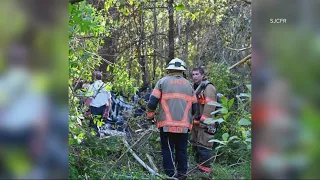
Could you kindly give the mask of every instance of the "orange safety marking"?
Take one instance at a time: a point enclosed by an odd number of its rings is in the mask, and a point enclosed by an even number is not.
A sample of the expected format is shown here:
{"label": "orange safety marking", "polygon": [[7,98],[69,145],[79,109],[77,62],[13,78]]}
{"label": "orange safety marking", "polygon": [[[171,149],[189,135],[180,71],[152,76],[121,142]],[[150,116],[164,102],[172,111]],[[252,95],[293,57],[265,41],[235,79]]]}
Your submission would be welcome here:
{"label": "orange safety marking", "polygon": [[196,102],[196,98],[195,96],[191,96],[181,93],[165,93],[167,94],[163,94],[162,97],[162,98],[167,100],[170,99],[175,99],[173,98],[182,99],[188,101]]}
{"label": "orange safety marking", "polygon": [[195,125],[199,125],[201,123],[197,120],[193,120],[193,124]]}
{"label": "orange safety marking", "polygon": [[153,95],[159,99],[160,99],[161,95],[161,94],[160,90],[159,90],[155,88],[155,90],[154,88],[151,95]]}
{"label": "orange safety marking", "polygon": [[154,118],[155,114],[155,112],[148,112],[146,113],[147,117],[148,118]]}
{"label": "orange safety marking", "polygon": [[206,103],[211,102],[216,102],[216,101],[210,98],[206,97],[205,100]]}
{"label": "orange safety marking", "polygon": [[188,122],[183,122],[176,120],[162,120],[164,121],[157,122],[157,128],[163,127],[165,126],[169,126],[184,127],[188,127],[190,129],[192,128],[192,124],[191,124]]}
{"label": "orange safety marking", "polygon": [[166,119],[171,121],[172,119],[171,113],[170,112],[169,107],[165,100],[163,99],[161,99],[161,104],[166,116]]}
{"label": "orange safety marking", "polygon": [[179,133],[183,132],[183,127],[179,127],[171,126],[173,127],[168,127],[168,131],[171,132],[175,133]]}
{"label": "orange safety marking", "polygon": [[192,105],[192,101],[191,103],[190,100],[186,106],[186,108],[183,116],[182,121],[187,121],[188,119],[188,114],[190,109]]}
{"label": "orange safety marking", "polygon": [[199,169],[203,171],[208,172],[208,173],[211,172],[211,169],[207,167],[203,166],[199,166]]}
{"label": "orange safety marking", "polygon": [[206,119],[210,117],[203,115],[202,115],[200,119],[200,120],[204,121]]}
{"label": "orange safety marking", "polygon": [[[166,120],[161,121],[157,123],[157,128],[164,127],[162,126],[176,127],[168,130],[171,132],[182,132],[183,129],[181,128],[181,130],[178,128],[177,130],[177,127],[187,127],[187,128],[192,129],[192,121],[190,124],[188,121],[188,114],[193,102],[197,102],[197,99],[195,95],[191,96],[181,93],[165,93],[167,94],[162,94],[161,99],[161,105],[166,117]],[[184,114],[181,120],[173,120],[170,112],[169,107],[166,101],[166,100],[173,99],[175,98],[180,99],[187,101],[189,101],[188,102],[185,109]]]}
{"label": "orange safety marking", "polygon": [[199,104],[205,104],[205,100],[203,99],[199,99],[198,103],[199,101]]}
{"label": "orange safety marking", "polygon": [[193,102],[197,102],[197,98],[195,94],[193,97]]}
{"label": "orange safety marking", "polygon": [[181,84],[186,85],[186,80],[183,79],[179,80],[181,79],[176,79],[174,80],[170,80],[170,84]]}

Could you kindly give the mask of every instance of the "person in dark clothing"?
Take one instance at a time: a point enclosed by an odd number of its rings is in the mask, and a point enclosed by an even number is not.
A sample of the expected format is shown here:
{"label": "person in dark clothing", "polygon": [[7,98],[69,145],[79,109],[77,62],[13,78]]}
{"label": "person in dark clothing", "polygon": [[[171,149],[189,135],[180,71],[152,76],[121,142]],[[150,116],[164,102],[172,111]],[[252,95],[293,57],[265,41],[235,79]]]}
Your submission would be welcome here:
{"label": "person in dark clothing", "polygon": [[[155,113],[158,103],[161,103],[159,116],[158,116],[156,125],[160,130],[161,147],[163,159],[163,167],[166,174],[171,177],[175,177],[181,179],[186,179],[187,176],[188,162],[187,146],[188,142],[188,133],[192,128],[192,117],[194,113],[194,106],[196,103],[196,98],[193,93],[193,89],[190,82],[183,77],[182,72],[186,70],[185,63],[179,59],[172,59],[166,68],[168,71],[168,75],[160,79],[155,86],[152,92],[147,105],[147,118],[154,123]],[[175,173],[175,168],[178,171]]]}

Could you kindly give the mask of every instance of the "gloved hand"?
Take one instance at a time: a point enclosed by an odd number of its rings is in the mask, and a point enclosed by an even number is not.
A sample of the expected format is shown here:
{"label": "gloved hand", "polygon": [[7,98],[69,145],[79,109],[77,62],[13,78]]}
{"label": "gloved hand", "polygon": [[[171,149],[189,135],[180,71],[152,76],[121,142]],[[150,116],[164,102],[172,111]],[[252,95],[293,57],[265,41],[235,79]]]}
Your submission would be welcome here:
{"label": "gloved hand", "polygon": [[207,125],[205,131],[204,132],[211,135],[214,135],[216,131],[216,127],[214,122],[213,124]]}
{"label": "gloved hand", "polygon": [[146,114],[148,122],[152,123],[150,124],[155,124],[155,112],[151,112],[147,111]]}
{"label": "gloved hand", "polygon": [[204,121],[200,120],[200,127],[204,128],[205,129],[204,132],[208,134],[213,135],[215,134],[217,127],[216,129],[216,124],[214,122],[210,124],[204,123]]}
{"label": "gloved hand", "polygon": [[196,125],[200,125],[200,120],[201,116],[199,115],[195,115],[193,121],[195,126]]}
{"label": "gloved hand", "polygon": [[196,122],[198,122],[198,124],[200,127],[205,129],[205,131],[204,132],[208,134],[213,135],[215,134],[217,128],[216,127],[215,123],[211,123],[211,124],[204,123],[205,119],[206,118],[201,118],[201,116],[195,116],[200,119],[196,120],[195,118],[194,124],[197,125]]}
{"label": "gloved hand", "polygon": [[147,119],[148,122],[152,125],[154,125],[156,121],[155,119]]}

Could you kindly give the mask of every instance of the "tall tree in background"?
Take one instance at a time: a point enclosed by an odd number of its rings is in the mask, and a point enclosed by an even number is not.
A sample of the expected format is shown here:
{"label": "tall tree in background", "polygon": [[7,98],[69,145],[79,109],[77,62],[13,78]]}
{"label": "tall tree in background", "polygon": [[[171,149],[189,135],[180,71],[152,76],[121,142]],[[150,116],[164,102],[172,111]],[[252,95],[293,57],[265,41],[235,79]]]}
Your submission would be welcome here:
{"label": "tall tree in background", "polygon": [[[215,85],[220,93],[225,94],[227,98],[235,96],[243,92],[248,92],[242,89],[250,80],[250,63],[236,64],[250,56],[251,34],[251,5],[245,1],[223,0],[211,0],[205,1],[195,0],[76,0],[68,0],[74,4],[69,4],[69,83],[70,107],[69,140],[70,154],[69,158],[70,170],[70,179],[150,179],[151,175],[146,171],[142,170],[140,165],[129,157],[120,139],[108,138],[101,140],[87,138],[86,121],[82,120],[83,113],[80,108],[80,102],[75,84],[81,81],[88,82],[92,81],[92,71],[99,70],[103,72],[108,90],[112,90],[116,93],[120,92],[131,98],[124,98],[124,101],[131,101],[134,93],[145,90],[149,86],[154,87],[155,83],[166,74],[165,65],[176,56],[185,60],[189,69],[201,65],[205,65],[208,77]],[[139,121],[128,117],[130,135],[129,144],[138,142],[137,146],[130,146],[131,152],[135,152],[144,162],[146,153],[153,156],[156,164],[160,163],[159,152],[150,154],[150,150],[159,149],[154,142],[156,137],[153,132],[144,129],[141,125],[146,124],[146,119],[138,117]],[[245,105],[243,110],[235,111],[232,106],[240,106],[236,99],[223,102],[227,110],[226,123],[230,125],[223,129],[222,142],[234,140],[243,139],[246,143],[252,140],[247,138],[251,126],[241,127],[234,121],[250,119],[250,114]],[[229,142],[219,150],[227,154],[218,158],[226,161],[218,165],[229,168],[224,172],[230,172],[234,165],[245,164],[250,170],[250,149],[243,148],[229,149]],[[235,179],[241,177],[249,177],[238,174],[233,177],[224,179]],[[191,162],[190,167],[198,166]],[[147,140],[137,139],[144,136]],[[190,179],[200,179],[195,176]],[[163,169],[159,169],[160,174]]]}
{"label": "tall tree in background", "polygon": [[156,56],[158,49],[158,39],[156,35],[157,31],[158,31],[157,20],[156,6],[157,0],[154,0],[153,7],[153,21],[154,29],[153,33],[155,36],[154,35],[153,50],[153,81],[155,81],[156,73],[156,67],[155,69],[157,62],[157,54]]}
{"label": "tall tree in background", "polygon": [[170,60],[174,58],[174,8],[173,6],[174,0],[168,0],[168,6],[169,22],[169,28],[168,32],[169,42],[168,48],[169,46],[169,51],[167,63],[169,63]]}
{"label": "tall tree in background", "polygon": [[[104,72],[109,79],[114,79],[117,70],[116,65],[126,70],[130,79],[134,80],[137,86],[141,87],[145,83],[154,82],[164,75],[165,71],[165,66],[172,58],[179,57],[186,61],[187,65],[191,67],[202,65],[207,65],[214,62],[221,63],[231,66],[250,54],[251,34],[251,22],[250,5],[242,1],[224,0],[211,1],[161,0],[155,0],[151,1],[147,0],[123,0],[119,1],[115,0],[93,0],[78,2],[73,5],[78,6],[91,5],[97,9],[104,15],[105,20],[104,27],[107,33],[96,36],[92,34],[78,34],[77,37],[81,38],[85,41],[94,41],[94,39],[100,39],[102,43],[102,47],[96,52],[91,52],[98,55],[103,59],[95,69]],[[238,66],[241,68],[234,68],[233,70],[247,75],[249,71],[243,66]],[[89,14],[83,13],[82,16],[85,17]]]}

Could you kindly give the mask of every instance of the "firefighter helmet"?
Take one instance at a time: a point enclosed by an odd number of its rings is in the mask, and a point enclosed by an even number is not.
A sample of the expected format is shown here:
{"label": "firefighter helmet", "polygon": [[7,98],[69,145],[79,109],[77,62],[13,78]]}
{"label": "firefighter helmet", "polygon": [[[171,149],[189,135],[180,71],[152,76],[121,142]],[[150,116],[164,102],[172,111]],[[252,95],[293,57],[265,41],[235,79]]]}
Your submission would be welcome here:
{"label": "firefighter helmet", "polygon": [[185,62],[183,60],[176,58],[174,59],[172,59],[167,66],[167,68],[165,69],[170,70],[178,70],[185,71],[187,69],[186,66]]}

